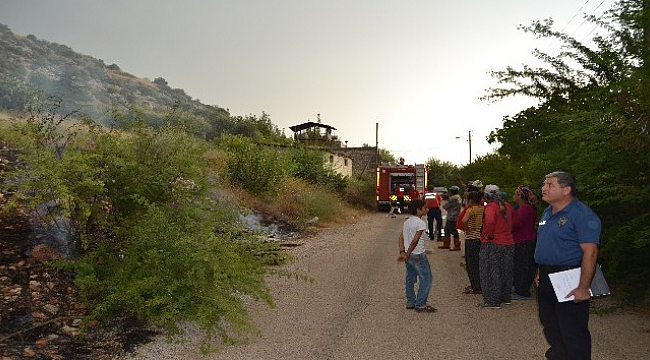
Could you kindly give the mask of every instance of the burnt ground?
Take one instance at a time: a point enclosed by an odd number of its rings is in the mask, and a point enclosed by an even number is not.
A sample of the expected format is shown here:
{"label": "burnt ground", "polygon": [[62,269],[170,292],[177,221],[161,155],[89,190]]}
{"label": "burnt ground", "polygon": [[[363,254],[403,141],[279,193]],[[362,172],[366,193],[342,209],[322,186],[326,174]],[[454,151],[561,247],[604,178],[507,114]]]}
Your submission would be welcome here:
{"label": "burnt ground", "polygon": [[0,218],[0,359],[108,359],[131,349],[139,343],[146,341],[156,333],[145,328],[134,319],[126,317],[117,319],[108,324],[96,324],[88,326],[85,332],[81,335],[81,320],[87,311],[80,298],[78,290],[73,280],[74,273],[54,269],[47,263],[57,255],[41,247],[34,248],[30,244],[30,225],[26,218],[19,213]]}
{"label": "burnt ground", "polygon": [[[112,358],[131,349],[137,344],[147,341],[155,332],[145,328],[134,319],[129,317],[117,318],[107,324],[91,324],[82,332],[81,320],[87,312],[74,281],[74,273],[55,269],[49,265],[51,260],[60,258],[60,254],[44,245],[37,245],[33,240],[32,228],[27,216],[20,212],[2,211],[12,193],[3,186],[0,190],[0,359],[91,359],[98,360]],[[16,152],[0,139],[0,180],[6,175],[6,171],[20,166]]]}

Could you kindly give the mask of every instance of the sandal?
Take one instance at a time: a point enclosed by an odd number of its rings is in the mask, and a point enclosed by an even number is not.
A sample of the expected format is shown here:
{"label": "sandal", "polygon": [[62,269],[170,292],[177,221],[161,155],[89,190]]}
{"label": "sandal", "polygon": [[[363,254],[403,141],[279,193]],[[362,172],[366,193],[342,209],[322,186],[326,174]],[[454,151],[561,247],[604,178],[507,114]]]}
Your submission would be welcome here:
{"label": "sandal", "polygon": [[476,291],[469,287],[469,286],[464,289],[463,294],[478,294],[482,293],[481,290],[476,290]]}
{"label": "sandal", "polygon": [[431,306],[427,305],[425,307],[417,308],[415,308],[415,311],[418,312],[423,312],[432,313],[437,311],[437,309]]}

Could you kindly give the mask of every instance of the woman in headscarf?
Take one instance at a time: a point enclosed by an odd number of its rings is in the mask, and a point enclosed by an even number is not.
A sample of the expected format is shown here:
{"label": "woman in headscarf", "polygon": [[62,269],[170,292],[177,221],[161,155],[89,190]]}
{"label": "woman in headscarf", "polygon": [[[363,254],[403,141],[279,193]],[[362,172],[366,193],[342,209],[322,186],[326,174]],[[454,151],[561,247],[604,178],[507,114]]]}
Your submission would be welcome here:
{"label": "woman in headscarf", "polygon": [[512,207],[508,202],[503,200],[499,187],[495,185],[486,185],[485,190],[485,196],[489,204],[485,205],[482,227],[479,265],[480,269],[480,280],[484,303],[479,305],[484,308],[495,309],[500,308],[502,303],[511,304],[511,294],[513,279],[514,240],[512,234],[512,228],[514,213]]}
{"label": "woman in headscarf", "polygon": [[525,185],[521,185],[516,190],[514,195],[515,207],[514,205],[515,215],[513,226],[513,235],[515,244],[514,261],[514,276],[515,300],[532,300],[531,294],[530,290],[534,279],[536,266],[534,260],[534,255],[536,243],[536,232],[535,228],[536,218],[536,208],[537,198],[531,189]]}

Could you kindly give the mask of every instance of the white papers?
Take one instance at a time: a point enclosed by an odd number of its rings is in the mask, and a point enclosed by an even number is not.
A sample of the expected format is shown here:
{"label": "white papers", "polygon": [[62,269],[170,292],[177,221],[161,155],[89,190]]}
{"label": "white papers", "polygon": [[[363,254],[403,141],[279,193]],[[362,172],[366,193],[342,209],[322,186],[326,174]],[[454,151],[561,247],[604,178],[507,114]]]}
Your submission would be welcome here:
{"label": "white papers", "polygon": [[[578,287],[581,273],[580,267],[572,269],[548,274],[557,298],[558,302],[562,302],[573,301],[574,297],[573,295],[567,298],[565,296],[573,290]],[[590,294],[592,293],[590,288]]]}

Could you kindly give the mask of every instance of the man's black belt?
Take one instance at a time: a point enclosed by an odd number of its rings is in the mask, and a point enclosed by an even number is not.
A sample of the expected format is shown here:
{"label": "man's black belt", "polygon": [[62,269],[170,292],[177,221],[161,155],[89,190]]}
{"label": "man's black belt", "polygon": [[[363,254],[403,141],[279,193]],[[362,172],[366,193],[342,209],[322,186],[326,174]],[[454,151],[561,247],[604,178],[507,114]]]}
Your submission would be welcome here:
{"label": "man's black belt", "polygon": [[539,265],[540,272],[549,274],[552,273],[568,270],[580,267],[580,265],[570,266],[557,266]]}

